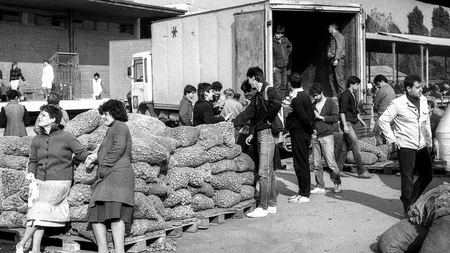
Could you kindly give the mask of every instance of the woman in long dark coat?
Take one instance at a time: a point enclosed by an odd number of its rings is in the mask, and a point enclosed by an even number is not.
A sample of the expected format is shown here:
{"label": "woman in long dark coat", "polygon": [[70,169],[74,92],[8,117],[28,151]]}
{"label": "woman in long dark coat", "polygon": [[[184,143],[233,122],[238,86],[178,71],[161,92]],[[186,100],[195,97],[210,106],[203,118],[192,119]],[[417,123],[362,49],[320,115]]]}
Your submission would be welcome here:
{"label": "woman in long dark coat", "polygon": [[106,236],[106,229],[110,227],[112,231],[114,246],[114,252],[119,253],[124,253],[125,224],[131,224],[134,205],[134,189],[135,185],[134,172],[131,166],[131,152],[132,142],[130,132],[126,124],[128,117],[123,103],[117,100],[109,100],[99,107],[99,111],[105,120],[104,124],[109,127],[100,147],[97,154],[92,154],[88,158],[85,164],[89,166],[91,162],[98,160],[98,179],[93,185],[93,191],[89,206],[87,217],[87,221],[91,223],[97,241],[98,251],[102,253],[108,252]]}

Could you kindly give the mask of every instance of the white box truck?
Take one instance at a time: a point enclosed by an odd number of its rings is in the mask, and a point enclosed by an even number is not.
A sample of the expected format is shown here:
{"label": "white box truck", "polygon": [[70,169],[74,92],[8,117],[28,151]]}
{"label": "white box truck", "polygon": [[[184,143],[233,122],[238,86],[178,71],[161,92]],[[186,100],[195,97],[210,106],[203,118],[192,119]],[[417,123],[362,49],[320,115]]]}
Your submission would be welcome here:
{"label": "white box truck", "polygon": [[273,76],[272,38],[277,26],[282,24],[286,29],[285,35],[293,45],[293,51],[291,55],[291,72],[298,72],[302,75],[304,88],[308,89],[313,82],[320,82],[324,87],[326,96],[331,94],[328,73],[328,63],[326,52],[330,37],[328,26],[334,23],[338,24],[339,29],[346,39],[346,54],[345,76],[357,75],[365,82],[365,36],[365,15],[360,4],[329,4],[318,1],[306,1],[270,0],[217,10],[182,16],[154,22],[151,27],[152,36],[148,51],[134,54],[129,74],[132,79],[132,104],[133,110],[159,117],[163,120],[176,120],[179,106],[185,84],[196,85],[201,82],[220,81],[225,88],[232,88],[239,93],[241,84],[246,78],[246,72],[249,67],[258,66],[264,70],[268,82],[272,84]]}

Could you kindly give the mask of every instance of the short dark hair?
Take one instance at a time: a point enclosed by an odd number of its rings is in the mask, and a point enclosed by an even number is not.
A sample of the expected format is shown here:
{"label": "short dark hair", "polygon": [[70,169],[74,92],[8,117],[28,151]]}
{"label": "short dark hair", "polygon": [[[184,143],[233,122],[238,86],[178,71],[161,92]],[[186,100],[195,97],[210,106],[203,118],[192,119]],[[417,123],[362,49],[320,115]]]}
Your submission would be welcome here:
{"label": "short dark hair", "polygon": [[60,99],[60,98],[59,94],[55,92],[51,92],[48,96],[47,99],[47,103],[50,104],[59,105]]}
{"label": "short dark hair", "polygon": [[183,94],[186,95],[193,92],[195,92],[198,90],[193,86],[188,84],[188,85],[185,86]]}
{"label": "short dark hair", "polygon": [[6,95],[9,100],[13,100],[20,96],[20,93],[16,90],[10,89],[12,90],[8,90],[6,93]]}
{"label": "short dark hair", "polygon": [[214,81],[212,84],[212,89],[216,91],[221,91],[223,87],[221,83],[218,81]]}
{"label": "short dark hair", "polygon": [[276,29],[276,33],[279,33],[284,34],[285,32],[285,27],[281,25],[278,25]]}
{"label": "short dark hair", "polygon": [[435,85],[429,85],[431,90],[435,92],[436,92],[440,91],[440,87],[438,85],[434,84]]}
{"label": "short dark hair", "polygon": [[404,88],[406,92],[407,88],[408,87],[412,88],[413,87],[415,82],[419,82],[419,83],[423,80],[417,75],[409,75],[405,78],[404,83]]}
{"label": "short dark hair", "polygon": [[313,83],[309,90],[309,92],[310,96],[314,96],[318,94],[321,94],[323,92],[323,88],[321,84],[319,83]]}
{"label": "short dark hair", "polygon": [[100,77],[99,73],[95,73],[94,76],[94,77],[98,76],[96,77]]}
{"label": "short dark hair", "polygon": [[43,60],[44,63],[49,63],[49,61],[47,60]]}
{"label": "short dark hair", "polygon": [[302,87],[302,79],[299,73],[295,72],[294,72],[290,75],[289,79],[290,83],[293,88],[298,88]]}
{"label": "short dark hair", "polygon": [[40,107],[40,110],[48,113],[50,118],[53,119],[55,119],[55,123],[59,125],[63,116],[62,112],[59,106],[52,104],[45,104]]}
{"label": "short dark hair", "polygon": [[204,99],[205,97],[205,92],[210,92],[208,91],[212,90],[212,85],[208,83],[199,83],[198,85],[197,94],[198,92],[198,97]]}
{"label": "short dark hair", "polygon": [[237,100],[240,100],[241,94],[239,93],[234,93],[234,94],[233,98]]}
{"label": "short dark hair", "polygon": [[388,82],[387,78],[383,75],[380,74],[376,76],[375,77],[373,81],[375,84],[378,83],[383,82],[388,83]]}
{"label": "short dark hair", "polygon": [[338,23],[333,23],[328,26],[330,26],[334,27],[337,31],[339,29],[339,26],[336,24]]}
{"label": "short dark hair", "polygon": [[347,80],[347,84],[346,86],[347,88],[350,87],[351,84],[354,84],[361,83],[361,82],[360,78],[359,78],[355,76],[350,76]]}
{"label": "short dark hair", "polygon": [[252,89],[253,88],[249,82],[247,78],[246,80],[243,81],[241,85],[241,87],[240,87],[243,92],[250,92]]}
{"label": "short dark hair", "polygon": [[258,67],[250,67],[247,72],[246,76],[249,78],[250,78],[254,77],[257,82],[263,83],[265,81],[264,77],[264,73],[262,69]]}
{"label": "short dark hair", "polygon": [[128,116],[125,107],[124,103],[118,100],[112,99],[110,99],[101,105],[98,109],[99,113],[103,115],[104,113],[109,112],[109,113],[115,120],[119,120],[120,121],[125,122],[128,120]]}

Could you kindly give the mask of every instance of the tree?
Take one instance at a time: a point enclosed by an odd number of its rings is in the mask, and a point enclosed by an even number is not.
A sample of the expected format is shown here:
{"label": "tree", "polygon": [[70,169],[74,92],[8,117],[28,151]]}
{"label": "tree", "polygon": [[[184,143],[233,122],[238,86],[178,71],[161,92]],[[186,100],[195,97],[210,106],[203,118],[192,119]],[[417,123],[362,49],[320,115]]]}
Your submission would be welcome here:
{"label": "tree", "polygon": [[[448,12],[442,7],[440,6],[433,9],[432,16],[432,28],[430,31],[430,35],[434,37],[450,38],[450,16]],[[430,58],[430,80],[437,80],[446,79],[445,73],[447,72],[444,68],[445,65],[443,57],[439,57],[435,56]]]}
{"label": "tree", "polygon": [[423,14],[422,13],[416,5],[413,10],[407,15],[408,21],[408,30],[409,34],[422,35],[427,36],[429,33],[428,29],[425,26],[423,22],[424,18]]}
{"label": "tree", "polygon": [[450,17],[448,11],[447,11],[441,6],[438,7],[433,9],[432,16],[432,24],[433,28],[443,28],[447,30],[450,30]]}

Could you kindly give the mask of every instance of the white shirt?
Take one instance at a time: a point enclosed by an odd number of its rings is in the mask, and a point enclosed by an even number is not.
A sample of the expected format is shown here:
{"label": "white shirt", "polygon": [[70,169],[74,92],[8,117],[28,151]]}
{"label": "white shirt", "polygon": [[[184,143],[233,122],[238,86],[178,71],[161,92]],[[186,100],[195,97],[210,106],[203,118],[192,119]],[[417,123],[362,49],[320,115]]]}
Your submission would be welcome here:
{"label": "white shirt", "polygon": [[93,80],[92,78],[93,92],[93,96],[97,96],[101,95],[102,91],[102,87],[101,82],[102,84],[102,79],[98,78],[96,81],[95,77]]}
{"label": "white shirt", "polygon": [[49,83],[53,82],[54,78],[54,75],[53,68],[49,63],[46,67],[45,65],[43,69],[42,79],[42,83]]}

